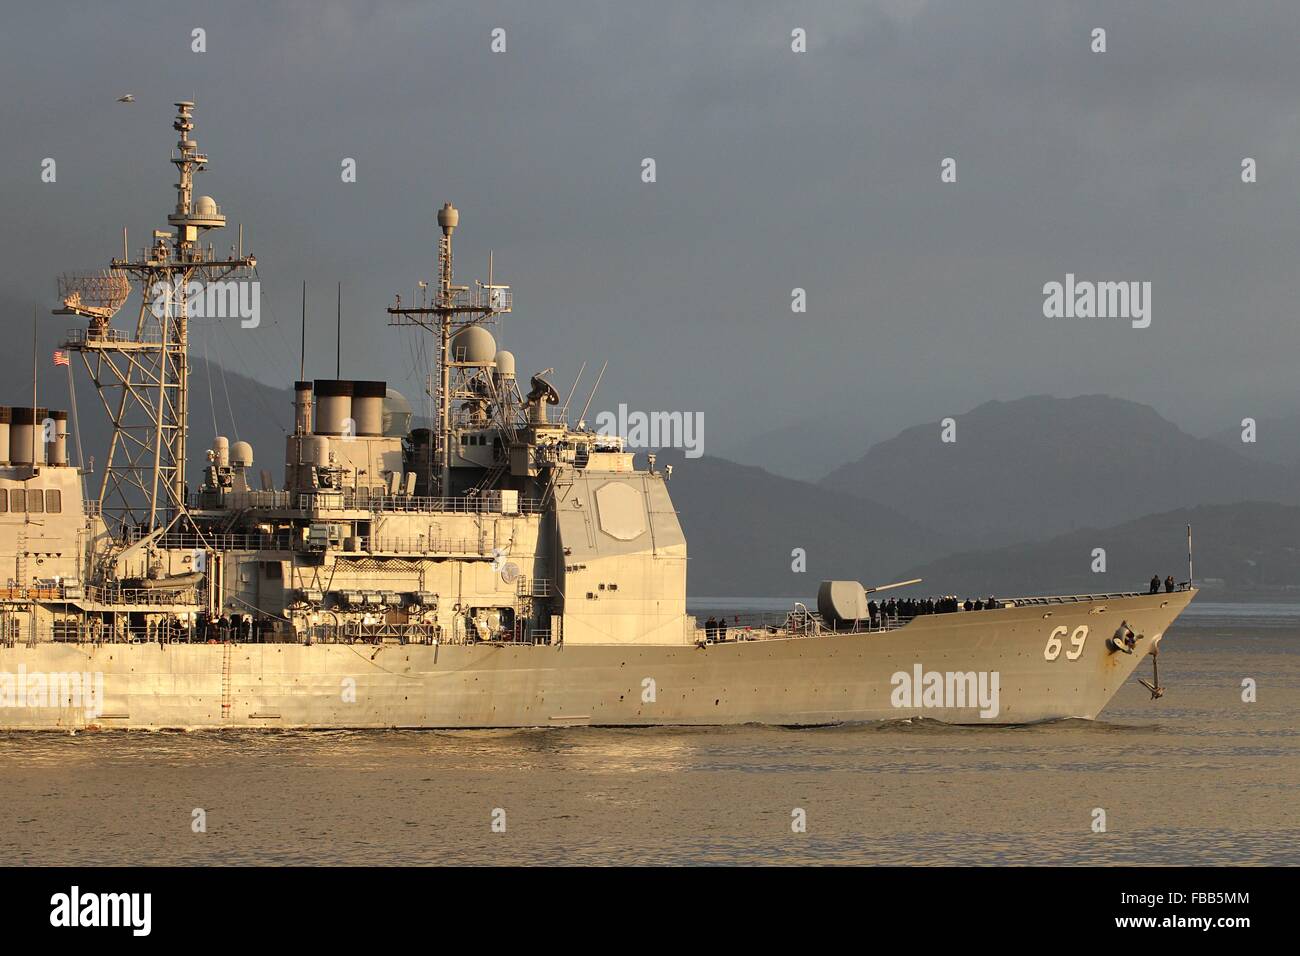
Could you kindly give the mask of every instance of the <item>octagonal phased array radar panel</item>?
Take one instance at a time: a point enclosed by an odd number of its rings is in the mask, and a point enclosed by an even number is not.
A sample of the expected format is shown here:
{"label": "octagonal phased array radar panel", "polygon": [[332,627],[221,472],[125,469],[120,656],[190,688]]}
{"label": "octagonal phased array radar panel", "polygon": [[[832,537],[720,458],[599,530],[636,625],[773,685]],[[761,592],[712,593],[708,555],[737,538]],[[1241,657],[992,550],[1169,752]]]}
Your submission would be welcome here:
{"label": "octagonal phased array radar panel", "polygon": [[645,505],[641,493],[628,484],[621,482],[609,482],[594,491],[600,530],[621,541],[632,541],[646,532]]}

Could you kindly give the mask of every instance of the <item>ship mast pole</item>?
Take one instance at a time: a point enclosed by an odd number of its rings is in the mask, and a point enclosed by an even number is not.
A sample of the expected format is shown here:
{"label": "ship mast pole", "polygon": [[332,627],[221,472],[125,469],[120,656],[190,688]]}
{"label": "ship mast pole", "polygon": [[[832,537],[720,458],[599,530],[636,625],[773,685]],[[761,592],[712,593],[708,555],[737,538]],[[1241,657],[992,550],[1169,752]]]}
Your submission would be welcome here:
{"label": "ship mast pole", "polygon": [[450,392],[451,388],[450,343],[454,310],[452,254],[452,235],[459,221],[458,211],[447,202],[438,212],[438,222],[442,232],[439,248],[440,279],[437,309],[440,335],[439,352],[440,383],[439,390],[439,442],[438,455],[440,496],[448,498],[450,486],[450,445],[452,437]]}
{"label": "ship mast pole", "polygon": [[300,355],[300,372],[299,381],[305,380],[305,352],[306,308],[305,304],[306,288],[306,280],[304,279],[302,284],[301,307]]}
{"label": "ship mast pole", "polygon": [[[453,284],[452,236],[459,223],[459,211],[448,202],[436,214],[442,233],[438,248],[439,279],[432,304],[403,308],[400,295],[387,311],[391,317],[389,325],[416,325],[437,335],[438,392],[437,396],[437,421],[432,430],[436,432],[433,461],[428,476],[429,485],[434,483],[433,467],[437,468],[438,496],[449,497],[451,489],[451,453],[453,434],[453,367],[463,367],[451,353],[452,335],[467,326],[494,320],[496,316],[512,312],[512,296],[509,286],[479,283],[476,290]],[[466,398],[475,398],[475,394],[466,394]]]}
{"label": "ship mast pole", "polygon": [[[171,353],[176,392],[174,413],[168,416],[164,410],[167,398],[166,361],[160,375],[158,428],[159,442],[158,463],[161,463],[161,447],[165,437],[172,438],[171,517],[183,512],[187,506],[186,477],[189,390],[188,345],[188,286],[194,275],[193,263],[203,259],[198,229],[189,224],[193,208],[193,173],[206,164],[207,157],[200,153],[194,137],[193,102],[176,103],[178,114],[173,126],[178,133],[177,154],[172,160],[178,171],[176,214],[168,218],[176,233],[176,258],[187,265],[180,270],[180,295],[175,295],[174,340],[163,347]],[[151,511],[156,511],[158,503],[156,493],[151,500]],[[169,417],[174,424],[169,430],[167,426]],[[157,519],[151,514],[151,528]]]}
{"label": "ship mast pole", "polygon": [[448,360],[451,331],[451,315],[445,312],[440,315],[440,341],[439,352],[440,372],[439,397],[439,435],[437,460],[439,467],[439,489],[441,497],[448,497],[448,490],[450,486],[450,449],[451,433],[450,410],[450,367]]}
{"label": "ship mast pole", "polygon": [[33,323],[33,338],[32,361],[33,370],[32,381],[32,428],[31,453],[32,471],[34,476],[37,469],[37,431],[38,425],[36,420],[37,400],[38,350],[39,306],[35,306],[34,310]]}

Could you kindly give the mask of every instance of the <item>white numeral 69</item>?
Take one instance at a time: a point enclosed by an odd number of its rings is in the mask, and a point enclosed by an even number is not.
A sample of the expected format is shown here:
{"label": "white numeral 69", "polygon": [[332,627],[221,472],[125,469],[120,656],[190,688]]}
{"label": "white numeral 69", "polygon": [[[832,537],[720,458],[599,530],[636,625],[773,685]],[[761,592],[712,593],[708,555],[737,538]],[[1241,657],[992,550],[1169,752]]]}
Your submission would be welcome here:
{"label": "white numeral 69", "polygon": [[[1058,626],[1050,633],[1044,652],[1044,658],[1048,661],[1054,661],[1060,656],[1063,645],[1061,638],[1069,630],[1067,626]],[[1067,651],[1065,655],[1067,659],[1073,661],[1078,659],[1082,654],[1089,629],[1087,625],[1079,625],[1070,636],[1071,650]]]}

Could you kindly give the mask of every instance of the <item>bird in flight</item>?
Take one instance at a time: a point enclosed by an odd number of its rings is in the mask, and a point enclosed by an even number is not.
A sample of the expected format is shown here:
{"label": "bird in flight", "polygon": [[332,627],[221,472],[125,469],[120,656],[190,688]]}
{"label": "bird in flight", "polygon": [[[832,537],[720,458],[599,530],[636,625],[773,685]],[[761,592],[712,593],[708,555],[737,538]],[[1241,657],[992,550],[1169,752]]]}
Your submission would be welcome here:
{"label": "bird in flight", "polygon": [[133,94],[128,94],[130,93],[124,95],[117,98],[117,102],[126,103],[133,103],[135,98]]}

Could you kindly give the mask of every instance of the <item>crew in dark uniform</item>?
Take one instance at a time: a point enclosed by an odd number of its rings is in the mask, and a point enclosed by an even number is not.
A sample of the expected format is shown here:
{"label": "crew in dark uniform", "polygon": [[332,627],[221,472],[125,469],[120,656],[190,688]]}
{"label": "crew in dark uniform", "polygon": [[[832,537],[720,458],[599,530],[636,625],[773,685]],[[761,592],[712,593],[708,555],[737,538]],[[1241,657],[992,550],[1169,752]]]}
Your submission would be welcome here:
{"label": "crew in dark uniform", "polygon": [[1150,594],[1155,594],[1159,593],[1160,587],[1160,580],[1158,574],[1153,576],[1150,582]]}

